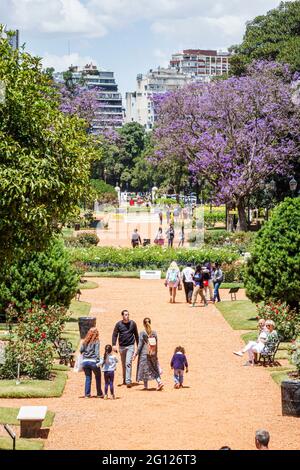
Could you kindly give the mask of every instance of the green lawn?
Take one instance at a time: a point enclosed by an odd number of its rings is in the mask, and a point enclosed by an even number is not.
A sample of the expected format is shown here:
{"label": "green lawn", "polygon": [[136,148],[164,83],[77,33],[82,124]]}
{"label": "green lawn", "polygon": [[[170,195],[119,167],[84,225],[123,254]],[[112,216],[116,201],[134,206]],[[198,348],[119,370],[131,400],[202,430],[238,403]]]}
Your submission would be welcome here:
{"label": "green lawn", "polygon": [[222,314],[226,320],[234,330],[256,330],[257,326],[257,313],[256,308],[254,304],[248,300],[243,300],[241,301],[224,301],[216,303],[215,305]]}
{"label": "green lawn", "polygon": [[79,288],[81,290],[90,289],[94,289],[100,286],[99,285],[99,284],[95,282],[91,281],[88,281],[84,283],[79,283],[78,289]]}
{"label": "green lawn", "polygon": [[21,380],[20,384],[16,386],[16,380],[0,380],[0,398],[32,398],[55,397],[60,397],[62,394],[66,383],[67,377],[66,372],[62,371],[54,370],[55,378],[52,380],[31,380],[27,379]]}
{"label": "green lawn", "polygon": [[[21,421],[17,420],[17,416],[19,412],[19,408],[6,408],[0,407],[0,424],[19,425]],[[42,427],[44,427],[48,428],[52,426],[54,420],[55,414],[56,413],[49,411],[47,411],[46,417],[42,424]]]}
{"label": "green lawn", "polygon": [[[40,441],[25,439],[16,439],[16,450],[42,450],[44,446],[44,442]],[[9,437],[0,437],[0,450],[12,450],[12,439]]]}

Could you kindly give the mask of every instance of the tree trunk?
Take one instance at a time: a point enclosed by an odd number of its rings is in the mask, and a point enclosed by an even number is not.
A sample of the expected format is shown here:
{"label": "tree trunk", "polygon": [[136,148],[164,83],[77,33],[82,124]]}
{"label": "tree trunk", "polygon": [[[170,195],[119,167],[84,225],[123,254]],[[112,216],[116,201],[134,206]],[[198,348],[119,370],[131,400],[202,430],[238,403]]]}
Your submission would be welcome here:
{"label": "tree trunk", "polygon": [[248,225],[247,220],[245,207],[245,203],[243,199],[241,200],[239,200],[237,204],[238,214],[238,218],[239,218],[237,227],[239,231],[248,231]]}

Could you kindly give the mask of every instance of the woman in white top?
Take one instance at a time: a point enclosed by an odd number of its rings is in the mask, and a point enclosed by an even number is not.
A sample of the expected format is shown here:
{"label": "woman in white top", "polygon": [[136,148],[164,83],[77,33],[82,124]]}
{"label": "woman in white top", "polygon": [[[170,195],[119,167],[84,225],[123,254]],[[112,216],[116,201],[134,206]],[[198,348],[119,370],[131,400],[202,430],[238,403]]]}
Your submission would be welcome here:
{"label": "woman in white top", "polygon": [[248,352],[249,359],[250,360],[243,365],[254,365],[255,355],[256,355],[262,351],[265,345],[267,338],[268,334],[266,326],[266,322],[263,318],[258,321],[258,325],[259,333],[257,341],[249,341],[245,347],[242,350],[233,352],[234,354],[242,357],[245,352]]}
{"label": "woman in white top", "polygon": [[175,303],[177,288],[180,284],[181,279],[180,276],[180,271],[178,266],[176,262],[174,260],[170,265],[167,272],[166,276],[165,285],[169,287],[170,299],[170,303]]}

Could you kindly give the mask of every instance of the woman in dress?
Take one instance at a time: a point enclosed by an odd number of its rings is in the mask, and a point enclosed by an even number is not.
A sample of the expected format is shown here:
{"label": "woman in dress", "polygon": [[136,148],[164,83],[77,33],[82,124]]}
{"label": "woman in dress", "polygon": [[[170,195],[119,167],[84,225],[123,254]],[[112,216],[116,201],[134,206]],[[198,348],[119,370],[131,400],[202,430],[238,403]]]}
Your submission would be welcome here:
{"label": "woman in dress", "polygon": [[157,344],[158,340],[156,332],[152,330],[151,325],[151,319],[147,317],[143,320],[143,323],[145,330],[139,333],[139,341],[137,350],[133,357],[133,361],[138,356],[137,376],[135,380],[144,382],[144,390],[148,390],[148,380],[156,380],[157,384],[156,390],[162,390],[164,385],[161,380],[160,373],[160,369],[158,361],[157,350]]}

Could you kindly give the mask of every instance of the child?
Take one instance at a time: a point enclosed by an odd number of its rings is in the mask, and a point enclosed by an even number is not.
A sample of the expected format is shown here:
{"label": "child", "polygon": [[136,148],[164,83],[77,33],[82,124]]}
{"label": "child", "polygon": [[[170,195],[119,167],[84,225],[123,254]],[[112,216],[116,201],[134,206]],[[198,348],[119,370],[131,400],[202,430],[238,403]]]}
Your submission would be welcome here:
{"label": "child", "polygon": [[105,347],[105,351],[103,359],[100,360],[100,365],[102,365],[102,370],[104,373],[105,384],[104,399],[108,399],[108,387],[110,387],[110,392],[113,399],[115,399],[114,390],[114,374],[118,360],[116,356],[112,354],[112,346],[110,345],[106,345]]}
{"label": "child", "polygon": [[186,373],[188,373],[188,364],[187,359],[185,355],[185,350],[183,347],[179,346],[175,348],[174,354],[171,361],[171,368],[174,369],[174,377],[175,383],[174,388],[179,389],[177,388],[183,387],[184,368],[186,368]]}

